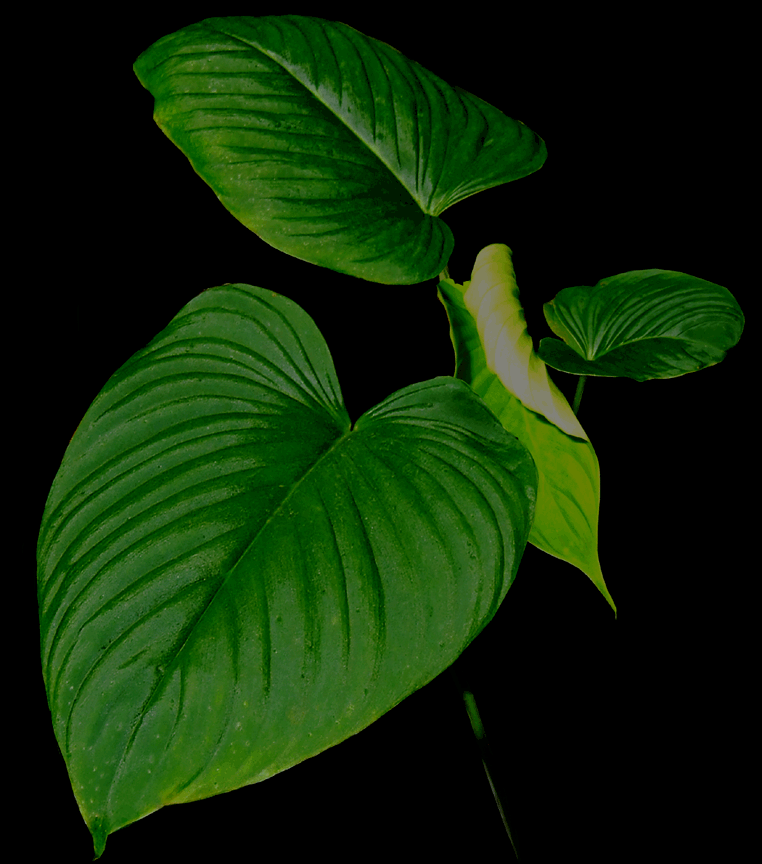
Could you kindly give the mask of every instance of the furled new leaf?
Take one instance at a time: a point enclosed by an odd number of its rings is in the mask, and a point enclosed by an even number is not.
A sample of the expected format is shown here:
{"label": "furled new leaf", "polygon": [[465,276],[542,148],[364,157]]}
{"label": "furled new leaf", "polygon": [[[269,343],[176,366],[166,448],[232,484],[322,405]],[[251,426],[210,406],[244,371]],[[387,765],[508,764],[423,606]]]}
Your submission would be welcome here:
{"label": "furled new leaf", "polygon": [[133,67],[140,81],[155,97],[154,119],[235,217],[274,248],[303,260],[368,280],[388,284],[413,284],[435,277],[447,263],[453,248],[452,231],[438,216],[457,201],[536,171],[547,157],[544,142],[525,126],[470,93],[450,85],[393,48],[342,23],[310,17],[284,16],[209,18],[160,39],[139,56]]}
{"label": "furled new leaf", "polygon": [[455,376],[467,382],[484,400],[510,433],[516,435],[532,454],[538,470],[539,481],[535,516],[528,542],[554,556],[563,559],[586,573],[616,612],[601,571],[597,546],[600,479],[598,459],[587,436],[563,395],[549,377],[545,364],[535,355],[525,322],[509,248],[503,244],[494,244],[482,249],[476,259],[471,280],[459,286],[450,279],[439,280],[438,291],[450,322],[450,331],[456,357]]}
{"label": "furled new leaf", "polygon": [[75,795],[100,856],[108,834],[166,805],[204,798],[266,779],[357,733],[449,666],[495,614],[515,575],[533,518],[537,473],[530,455],[463,382],[445,376],[401,389],[350,425],[328,348],[311,318],[291,300],[264,289],[238,284],[212,288],[191,301],[157,337],[113,374],[82,420],[67,450],[46,504],[38,543],[38,586],[43,674],[56,736],[66,762]]}
{"label": "furled new leaf", "polygon": [[573,374],[612,377],[627,377],[640,381],[659,378],[673,378],[719,363],[740,339],[744,324],[742,310],[730,291],[719,285],[681,272],[662,270],[640,270],[627,272],[601,280],[595,287],[577,286],[564,289],[543,307],[546,319],[552,331],[564,341],[546,337],[539,342],[538,355],[551,367]]}

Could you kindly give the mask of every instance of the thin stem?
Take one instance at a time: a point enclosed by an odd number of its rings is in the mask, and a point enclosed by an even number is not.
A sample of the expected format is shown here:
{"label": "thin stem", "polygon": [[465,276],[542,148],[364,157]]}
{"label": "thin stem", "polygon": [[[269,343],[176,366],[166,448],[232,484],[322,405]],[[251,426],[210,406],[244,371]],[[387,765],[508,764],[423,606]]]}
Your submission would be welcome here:
{"label": "thin stem", "polygon": [[439,275],[439,281],[450,278],[449,269],[447,264],[446,264],[443,270]]}
{"label": "thin stem", "polygon": [[572,409],[575,416],[578,415],[579,406],[581,401],[582,394],[587,376],[583,375],[579,377],[575,394],[574,401]]}
{"label": "thin stem", "polygon": [[485,730],[472,692],[464,688],[454,666],[451,666],[452,679],[465,706],[480,751],[482,763],[496,804],[504,827],[510,841],[516,862],[519,858],[518,853],[508,822],[503,805],[493,779],[490,766],[493,762]]}

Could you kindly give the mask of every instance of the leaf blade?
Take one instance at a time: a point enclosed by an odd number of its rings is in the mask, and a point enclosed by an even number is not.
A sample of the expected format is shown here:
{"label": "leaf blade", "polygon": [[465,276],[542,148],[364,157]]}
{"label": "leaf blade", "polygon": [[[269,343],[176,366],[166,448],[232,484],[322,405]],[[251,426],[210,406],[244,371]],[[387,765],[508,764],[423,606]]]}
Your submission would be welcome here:
{"label": "leaf blade", "polygon": [[461,286],[448,279],[439,281],[438,292],[450,322],[450,333],[456,356],[455,375],[472,387],[511,434],[515,435],[531,452],[538,471],[537,505],[529,542],[553,556],[572,563],[589,577],[616,613],[616,607],[605,583],[598,558],[598,517],[600,494],[600,468],[592,444],[560,391],[550,379],[543,363],[535,355],[526,329],[508,246],[494,243],[478,253],[471,280]]}
{"label": "leaf blade", "polygon": [[140,81],[156,98],[155,120],[233,215],[272,246],[306,261],[383,284],[414,284],[436,276],[448,261],[454,244],[450,228],[437,216],[460,199],[538,170],[546,158],[545,144],[531,130],[469,93],[453,87],[391,47],[344,24],[311,17],[285,16],[210,18],[158,40],[135,60],[134,69]]}
{"label": "leaf blade", "polygon": [[42,521],[38,550],[43,672],[56,734],[80,808],[101,854],[108,834],[167,804],[202,798],[267,778],[355,734],[448,666],[493,616],[513,580],[531,524],[537,476],[531,458],[461,381],[444,377],[400,390],[350,426],[327,346],[309,316],[285,298],[252,286],[228,285],[206,291],[185,307],[167,328],[116,372],[82,420],[56,476]]}
{"label": "leaf blade", "polygon": [[538,355],[552,367],[572,374],[630,378],[639,381],[677,377],[719,363],[740,339],[745,317],[731,292],[715,283],[675,271],[653,269],[627,272],[600,280],[595,287],[576,286],[564,289],[543,307],[549,326],[563,342],[549,337],[540,341]]}

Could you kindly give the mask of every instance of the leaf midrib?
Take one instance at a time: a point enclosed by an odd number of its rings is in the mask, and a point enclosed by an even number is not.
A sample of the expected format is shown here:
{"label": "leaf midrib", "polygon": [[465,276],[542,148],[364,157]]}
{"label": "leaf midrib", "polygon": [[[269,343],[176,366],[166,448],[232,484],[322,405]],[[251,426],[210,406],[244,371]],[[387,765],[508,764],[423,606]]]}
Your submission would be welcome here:
{"label": "leaf midrib", "polygon": [[[425,215],[436,218],[438,214],[428,212],[418,198],[416,189],[411,190],[408,186],[387,163],[372,145],[358,135],[342,116],[338,114],[327,104],[321,100],[316,92],[295,74],[291,68],[283,63],[280,57],[274,55],[266,49],[247,42],[239,35],[227,31],[219,27],[209,28],[239,43],[248,50],[262,53],[284,70],[308,92],[312,98],[332,114],[353,137],[372,153],[375,157],[387,170],[392,177],[403,187]],[[373,133],[375,142],[375,103],[373,103]],[[367,75],[364,64],[362,64],[365,72],[368,89],[372,91],[372,87]],[[395,133],[395,147],[399,148],[399,136]],[[420,160],[416,157],[416,171]],[[415,62],[405,58],[408,63]],[[341,91],[338,97],[341,102]],[[396,113],[395,115],[395,131],[396,129]]]}
{"label": "leaf midrib", "polygon": [[[152,705],[155,697],[162,687],[167,677],[177,668],[179,660],[190,640],[213,605],[222,588],[226,585],[241,561],[258,540],[267,525],[282,511],[301,485],[318,467],[328,457],[355,431],[354,427],[343,432],[316,460],[291,487],[279,503],[263,522],[255,535],[237,557],[236,562],[230,567],[209,599],[204,609],[189,629],[183,642],[170,662],[166,664],[139,713],[137,721],[124,747],[114,772],[106,802],[106,813],[110,812],[112,796],[132,745],[142,725],[143,719]],[[69,719],[73,716],[74,708],[73,704]],[[68,728],[67,730],[67,756],[68,752]]]}

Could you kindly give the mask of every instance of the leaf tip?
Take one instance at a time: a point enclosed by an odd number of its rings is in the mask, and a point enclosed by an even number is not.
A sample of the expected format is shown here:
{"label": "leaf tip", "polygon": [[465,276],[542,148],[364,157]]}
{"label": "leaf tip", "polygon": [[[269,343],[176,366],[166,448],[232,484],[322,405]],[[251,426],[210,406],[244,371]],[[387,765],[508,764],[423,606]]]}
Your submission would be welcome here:
{"label": "leaf tip", "polygon": [[94,852],[94,861],[99,859],[105,850],[107,838],[109,833],[104,822],[101,818],[97,818],[90,827],[90,831],[93,838]]}

